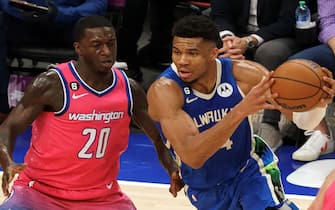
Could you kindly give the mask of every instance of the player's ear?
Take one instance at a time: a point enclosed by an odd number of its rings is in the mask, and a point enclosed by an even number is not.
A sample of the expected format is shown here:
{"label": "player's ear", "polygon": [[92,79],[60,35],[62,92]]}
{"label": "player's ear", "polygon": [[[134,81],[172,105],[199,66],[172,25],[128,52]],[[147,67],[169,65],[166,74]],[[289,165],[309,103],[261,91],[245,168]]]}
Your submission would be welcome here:
{"label": "player's ear", "polygon": [[215,60],[219,55],[219,49],[216,47],[212,49],[211,56],[210,55],[211,59],[211,60]]}
{"label": "player's ear", "polygon": [[80,56],[81,56],[81,53],[80,46],[79,42],[75,42],[74,41],[73,46],[75,50],[77,55]]}

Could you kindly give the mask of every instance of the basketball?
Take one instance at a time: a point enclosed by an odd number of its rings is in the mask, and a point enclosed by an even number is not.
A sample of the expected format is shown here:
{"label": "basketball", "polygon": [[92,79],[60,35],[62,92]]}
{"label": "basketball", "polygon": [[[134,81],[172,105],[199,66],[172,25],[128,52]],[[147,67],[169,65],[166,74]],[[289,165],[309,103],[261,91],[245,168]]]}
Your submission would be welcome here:
{"label": "basketball", "polygon": [[318,64],[314,62],[309,60],[298,59],[294,59],[285,62],[275,69],[273,76],[275,81],[271,88],[271,93],[278,93],[279,96],[274,100],[285,109],[296,112],[301,112],[306,111],[314,107],[318,102],[321,98],[326,96],[326,93],[321,89],[324,84],[322,77],[326,75]]}

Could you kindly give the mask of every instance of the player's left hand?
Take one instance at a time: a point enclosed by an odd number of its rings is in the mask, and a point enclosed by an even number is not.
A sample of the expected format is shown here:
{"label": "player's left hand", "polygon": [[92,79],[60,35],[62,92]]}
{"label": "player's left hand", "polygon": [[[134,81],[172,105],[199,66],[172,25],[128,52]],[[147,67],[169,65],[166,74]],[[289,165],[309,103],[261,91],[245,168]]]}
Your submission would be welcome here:
{"label": "player's left hand", "polygon": [[12,182],[17,174],[19,173],[26,168],[26,165],[24,164],[15,164],[15,163],[10,165],[6,168],[4,170],[2,178],[2,190],[5,196],[8,196],[10,191],[11,191],[10,187]]}
{"label": "player's left hand", "polygon": [[170,176],[170,185],[169,192],[174,196],[172,197],[177,197],[177,194],[184,186],[185,185],[180,176],[178,171],[174,171],[176,172],[172,172],[172,174]]}
{"label": "player's left hand", "polygon": [[333,75],[331,71],[324,67],[322,67],[323,72],[328,76],[326,76],[323,77],[323,82],[324,80],[325,84],[322,88],[322,89],[325,93],[324,96],[319,102],[317,106],[320,107],[324,107],[328,105],[328,104],[333,102],[333,100],[335,93],[335,80],[333,79]]}

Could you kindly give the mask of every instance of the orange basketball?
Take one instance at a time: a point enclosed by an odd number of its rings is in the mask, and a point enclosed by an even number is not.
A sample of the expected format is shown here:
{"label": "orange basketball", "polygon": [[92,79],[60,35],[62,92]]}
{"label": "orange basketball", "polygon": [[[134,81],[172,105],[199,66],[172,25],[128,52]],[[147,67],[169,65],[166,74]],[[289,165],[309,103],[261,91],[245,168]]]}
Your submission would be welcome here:
{"label": "orange basketball", "polygon": [[298,59],[294,59],[285,62],[277,68],[274,72],[273,77],[275,81],[271,88],[271,92],[278,93],[279,97],[274,100],[284,108],[296,112],[301,112],[306,111],[314,107],[322,97],[324,97],[326,93],[321,89],[324,84],[322,77],[326,75],[318,64],[314,62],[309,60]]}

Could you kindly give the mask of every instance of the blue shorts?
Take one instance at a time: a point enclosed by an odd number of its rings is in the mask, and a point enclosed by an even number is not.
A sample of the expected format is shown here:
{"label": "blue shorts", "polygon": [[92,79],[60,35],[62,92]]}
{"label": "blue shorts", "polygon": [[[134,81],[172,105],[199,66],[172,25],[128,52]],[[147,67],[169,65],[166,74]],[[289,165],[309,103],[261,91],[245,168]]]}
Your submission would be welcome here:
{"label": "blue shorts", "polygon": [[186,193],[191,203],[199,210],[238,210],[242,209],[255,210],[263,210],[269,207],[273,207],[277,208],[283,205],[284,199],[284,193],[280,176],[280,172],[277,165],[278,159],[272,151],[259,137],[255,137],[254,151],[251,157],[246,164],[234,178],[223,183],[219,183],[214,187],[207,189],[197,189],[189,187],[186,187]]}

